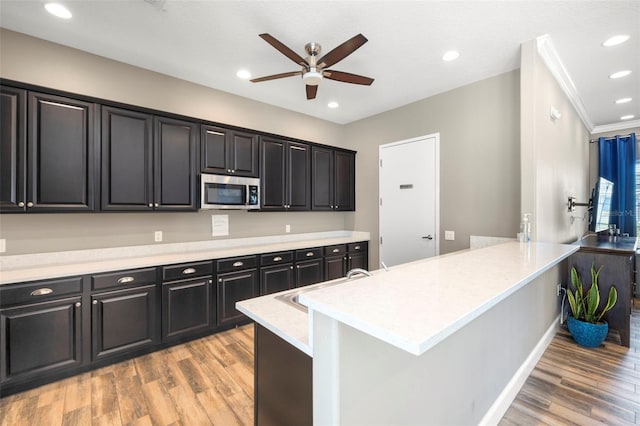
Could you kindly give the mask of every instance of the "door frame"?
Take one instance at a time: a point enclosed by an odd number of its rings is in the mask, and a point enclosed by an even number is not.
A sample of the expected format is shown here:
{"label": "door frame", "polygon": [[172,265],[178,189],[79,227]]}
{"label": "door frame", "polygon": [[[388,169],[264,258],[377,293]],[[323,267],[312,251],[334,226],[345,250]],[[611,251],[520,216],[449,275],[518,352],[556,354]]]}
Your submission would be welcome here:
{"label": "door frame", "polygon": [[382,230],[381,194],[382,180],[382,173],[380,172],[382,149],[414,142],[426,139],[435,138],[435,192],[435,236],[436,240],[435,251],[435,256],[440,255],[440,132],[434,133],[380,145],[378,154],[379,178],[378,196],[379,200],[378,225],[378,249],[379,267],[383,267],[381,263],[383,261],[382,256],[382,246],[381,242]]}

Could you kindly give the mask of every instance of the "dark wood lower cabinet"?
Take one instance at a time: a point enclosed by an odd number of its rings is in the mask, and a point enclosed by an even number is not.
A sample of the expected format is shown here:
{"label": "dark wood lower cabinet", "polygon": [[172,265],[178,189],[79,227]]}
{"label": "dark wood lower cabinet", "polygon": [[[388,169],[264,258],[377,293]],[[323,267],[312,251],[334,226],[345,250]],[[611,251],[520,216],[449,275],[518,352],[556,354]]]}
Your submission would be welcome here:
{"label": "dark wood lower cabinet", "polygon": [[218,316],[218,325],[222,326],[238,324],[242,322],[249,321],[247,317],[235,308],[236,302],[255,297],[259,295],[259,283],[257,269],[248,269],[248,270],[226,273],[217,275]]}
{"label": "dark wood lower cabinet", "polygon": [[323,281],[324,272],[323,267],[324,263],[322,258],[308,261],[298,262],[295,269],[296,278],[296,287],[301,287],[317,283]]}
{"label": "dark wood lower cabinet", "polygon": [[282,264],[284,265],[279,265],[261,268],[260,294],[263,295],[274,293],[290,289],[294,287],[294,279],[293,264]]}
{"label": "dark wood lower cabinet", "polygon": [[254,398],[255,426],[313,425],[312,376],[312,358],[263,327],[256,323],[254,339]]}
{"label": "dark wood lower cabinet", "polygon": [[0,310],[0,381],[5,385],[16,382],[39,378],[48,374],[78,366],[82,363],[82,349],[81,345],[82,329],[82,298],[78,296],[47,302],[43,302]]}
{"label": "dark wood lower cabinet", "polygon": [[198,332],[207,330],[211,324],[211,319],[216,310],[212,307],[211,290],[211,277],[165,283],[162,286],[162,336],[163,340],[169,340],[190,335]]}
{"label": "dark wood lower cabinet", "polygon": [[148,285],[125,290],[113,291],[92,296],[92,359],[94,360],[150,346],[159,341],[158,330],[156,285]]}
{"label": "dark wood lower cabinet", "polygon": [[329,257],[325,258],[324,276],[327,281],[339,278],[344,277],[346,273],[346,260],[344,255],[337,257]]}

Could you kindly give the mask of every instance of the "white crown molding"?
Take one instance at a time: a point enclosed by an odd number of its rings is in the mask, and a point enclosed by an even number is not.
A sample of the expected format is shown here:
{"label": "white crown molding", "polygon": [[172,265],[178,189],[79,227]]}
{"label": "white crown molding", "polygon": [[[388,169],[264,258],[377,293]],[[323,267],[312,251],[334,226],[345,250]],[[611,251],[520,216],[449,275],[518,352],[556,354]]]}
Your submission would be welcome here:
{"label": "white crown molding", "polygon": [[579,117],[590,132],[593,133],[594,127],[593,123],[589,118],[583,103],[573,82],[562,62],[553,44],[549,35],[544,35],[537,38],[537,50],[546,65],[575,109]]}
{"label": "white crown molding", "polygon": [[616,123],[604,125],[596,126],[591,131],[591,135],[596,134],[609,132],[629,129],[634,128],[640,128],[640,118],[639,120],[627,121]]}

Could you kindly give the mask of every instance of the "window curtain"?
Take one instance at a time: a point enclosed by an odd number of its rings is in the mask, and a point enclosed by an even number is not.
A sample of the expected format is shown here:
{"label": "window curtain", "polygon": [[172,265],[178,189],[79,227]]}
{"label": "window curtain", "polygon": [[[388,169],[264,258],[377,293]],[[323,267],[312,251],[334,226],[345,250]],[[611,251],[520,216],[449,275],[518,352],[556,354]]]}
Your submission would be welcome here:
{"label": "window curtain", "polygon": [[621,233],[627,233],[631,236],[636,236],[636,219],[635,166],[637,155],[637,144],[635,132],[627,136],[616,136],[612,138],[599,137],[599,165],[600,175],[614,183],[611,208],[611,224],[615,224]]}

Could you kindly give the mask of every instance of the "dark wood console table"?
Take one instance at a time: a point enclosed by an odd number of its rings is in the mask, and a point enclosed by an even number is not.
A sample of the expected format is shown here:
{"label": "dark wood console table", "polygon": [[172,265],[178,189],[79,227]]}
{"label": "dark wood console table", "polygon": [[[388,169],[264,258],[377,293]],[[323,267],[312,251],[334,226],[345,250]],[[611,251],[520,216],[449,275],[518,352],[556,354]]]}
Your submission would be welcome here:
{"label": "dark wood console table", "polygon": [[618,300],[616,306],[604,316],[609,324],[609,328],[617,330],[620,335],[622,345],[629,347],[630,343],[630,317],[633,294],[635,258],[637,247],[637,239],[633,237],[618,237],[598,236],[592,235],[573,243],[580,246],[580,250],[569,257],[568,262],[569,272],[574,266],[587,289],[591,281],[590,267],[595,263],[596,268],[602,267],[598,282],[601,295],[601,308],[606,302],[606,297],[611,286],[615,285],[618,292]]}

